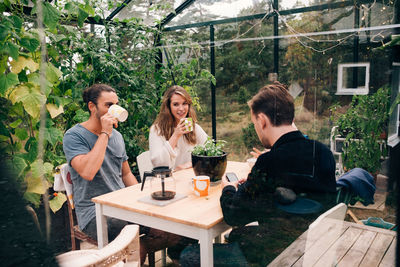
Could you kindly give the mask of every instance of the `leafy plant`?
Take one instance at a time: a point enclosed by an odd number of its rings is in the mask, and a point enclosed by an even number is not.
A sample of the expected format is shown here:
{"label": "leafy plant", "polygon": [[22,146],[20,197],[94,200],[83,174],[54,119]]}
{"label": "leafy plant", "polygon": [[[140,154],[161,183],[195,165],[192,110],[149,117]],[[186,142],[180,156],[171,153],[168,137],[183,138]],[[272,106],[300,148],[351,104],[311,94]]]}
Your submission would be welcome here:
{"label": "leafy plant", "polygon": [[249,151],[252,151],[252,148],[255,147],[262,147],[262,146],[255,130],[254,125],[253,123],[249,123],[247,127],[243,128],[242,129],[242,139],[246,147]]}
{"label": "leafy plant", "polygon": [[[121,105],[128,110],[130,115],[127,121],[120,124],[118,129],[123,135],[126,142],[126,149],[131,163],[141,151],[146,149],[149,128],[158,112],[163,92],[173,83],[169,70],[158,62],[158,49],[154,47],[154,37],[159,31],[144,24],[141,20],[134,18],[120,22],[105,21],[105,25],[96,25],[90,33],[85,26],[85,21],[90,16],[97,21],[104,16],[104,4],[100,1],[56,1],[43,3],[44,33],[46,38],[45,73],[44,85],[45,90],[41,91],[41,49],[38,31],[34,23],[38,4],[44,1],[33,1],[34,6],[30,15],[22,13],[23,7],[27,0],[0,1],[0,103],[3,107],[0,111],[0,153],[6,157],[17,173],[16,179],[19,183],[26,199],[37,207],[41,204],[42,197],[53,182],[54,167],[66,162],[62,147],[62,140],[64,132],[76,124],[86,120],[89,116],[81,97],[82,91],[94,83],[104,83],[109,84],[116,89]],[[216,79],[207,71],[201,68],[194,60],[174,65],[178,84],[189,88],[192,94],[196,94],[197,84],[207,84]],[[61,207],[66,198],[63,193],[58,193],[50,201],[50,206],[54,212]],[[44,120],[44,132],[40,132],[40,109],[45,104],[47,116]],[[38,159],[40,133],[44,135],[43,160]],[[108,9],[112,11],[115,7],[112,1],[108,1]],[[44,174],[46,182],[42,183],[40,177]]]}
{"label": "leafy plant", "polygon": [[389,114],[390,87],[384,86],[375,93],[371,95],[355,95],[347,111],[343,114],[339,116],[335,122],[338,126],[337,133],[345,137],[345,141],[342,154],[344,166],[348,169],[359,167],[364,169],[373,174],[380,169],[380,158],[386,155],[386,151],[384,143],[385,141],[380,138],[381,133],[386,132]]}
{"label": "leafy plant", "polygon": [[215,140],[210,137],[208,137],[206,142],[202,145],[196,145],[193,150],[191,154],[198,156],[221,156],[226,153],[223,150],[224,147],[226,142],[223,140],[213,141]]}

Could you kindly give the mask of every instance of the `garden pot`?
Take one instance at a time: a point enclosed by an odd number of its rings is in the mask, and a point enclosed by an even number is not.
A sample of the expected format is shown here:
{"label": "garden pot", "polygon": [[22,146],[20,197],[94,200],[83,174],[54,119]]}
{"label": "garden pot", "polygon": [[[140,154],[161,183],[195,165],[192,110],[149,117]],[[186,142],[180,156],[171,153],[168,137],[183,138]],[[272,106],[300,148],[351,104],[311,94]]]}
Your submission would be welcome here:
{"label": "garden pot", "polygon": [[195,175],[206,175],[210,177],[210,182],[215,182],[221,180],[222,177],[225,172],[227,164],[227,155],[226,153],[220,156],[201,156],[193,155],[192,153],[192,163]]}

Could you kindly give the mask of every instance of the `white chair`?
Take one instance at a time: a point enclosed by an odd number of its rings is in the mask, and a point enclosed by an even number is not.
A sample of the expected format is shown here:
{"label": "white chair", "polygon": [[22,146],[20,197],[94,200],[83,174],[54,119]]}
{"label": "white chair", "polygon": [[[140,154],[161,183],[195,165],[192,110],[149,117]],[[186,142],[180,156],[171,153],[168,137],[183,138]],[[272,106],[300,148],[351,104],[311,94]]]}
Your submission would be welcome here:
{"label": "white chair", "polygon": [[150,171],[154,168],[153,167],[150,157],[150,151],[145,151],[137,156],[137,162],[140,175],[141,181],[143,180],[143,175],[145,171]]}
{"label": "white chair", "polygon": [[118,266],[133,267],[135,266],[140,267],[140,256],[139,233],[139,225],[126,225],[119,235],[110,243],[102,249],[81,250],[71,251],[57,256],[56,258],[60,267],[73,267],[96,266]]}

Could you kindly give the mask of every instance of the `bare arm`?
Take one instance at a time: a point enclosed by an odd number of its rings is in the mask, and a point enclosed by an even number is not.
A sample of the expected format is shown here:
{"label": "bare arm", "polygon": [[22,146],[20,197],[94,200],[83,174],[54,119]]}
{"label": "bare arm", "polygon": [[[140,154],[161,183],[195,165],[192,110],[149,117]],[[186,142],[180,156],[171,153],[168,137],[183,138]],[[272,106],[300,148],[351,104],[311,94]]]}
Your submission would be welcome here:
{"label": "bare arm", "polygon": [[71,166],[78,172],[81,177],[87,180],[91,181],[100,168],[103,162],[108,141],[108,136],[105,134],[100,134],[100,135],[93,148],[89,153],[77,156],[73,158],[71,162]]}
{"label": "bare arm", "polygon": [[136,178],[132,173],[130,167],[128,163],[128,161],[124,161],[122,165],[122,178],[123,182],[125,185],[127,187],[138,183],[137,179]]}
{"label": "bare arm", "polygon": [[106,133],[101,133],[98,138],[94,146],[90,152],[86,154],[79,155],[75,157],[71,160],[71,165],[79,174],[83,178],[87,180],[91,181],[99,170],[103,162],[108,142],[109,136],[111,136],[113,125],[117,120],[107,113],[101,117],[102,130],[101,131]]}

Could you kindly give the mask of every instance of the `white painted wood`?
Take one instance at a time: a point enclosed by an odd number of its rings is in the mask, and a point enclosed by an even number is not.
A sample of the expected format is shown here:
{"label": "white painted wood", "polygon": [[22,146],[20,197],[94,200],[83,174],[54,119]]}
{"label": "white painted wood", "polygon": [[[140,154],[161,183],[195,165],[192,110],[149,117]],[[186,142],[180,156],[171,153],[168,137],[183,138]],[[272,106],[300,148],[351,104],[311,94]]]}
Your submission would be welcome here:
{"label": "white painted wood", "polygon": [[[309,227],[308,231],[303,264],[303,266],[313,266],[322,254],[329,249],[331,245],[339,238],[342,232],[342,224],[346,214],[347,206],[343,203],[339,203],[339,204],[320,215]],[[332,254],[330,252],[328,262],[335,262],[337,257],[335,251],[331,249]],[[321,232],[324,238],[320,238],[321,236]],[[319,249],[315,249],[316,246]]]}
{"label": "white painted wood", "polygon": [[[367,95],[369,91],[369,75],[370,63],[366,62],[368,63],[354,63],[338,64],[337,88],[336,96],[337,95]],[[355,67],[364,67],[365,69],[365,81],[364,85],[356,88],[345,88],[343,83],[343,79],[344,69],[347,68],[353,68]],[[348,72],[347,75],[349,75]]]}
{"label": "white painted wood", "polygon": [[152,171],[153,167],[150,157],[150,151],[145,151],[137,156],[137,162],[141,180],[143,181],[143,175],[145,171]]}
{"label": "white painted wood", "polygon": [[78,250],[69,252],[56,256],[58,262],[60,267],[75,267],[98,266],[121,266],[125,267],[136,266],[140,266],[140,256],[139,233],[139,226],[135,225],[127,225],[122,230],[115,240],[103,248],[102,249],[82,250]]}
{"label": "white painted wood", "polygon": [[343,221],[345,217],[347,209],[347,207],[344,203],[340,203],[338,204],[329,210],[322,214],[311,224],[310,223],[309,229],[316,227],[321,224],[328,221],[330,219],[338,220],[339,221]]}
{"label": "white painted wood", "polygon": [[106,245],[108,244],[108,232],[106,220],[103,213],[103,208],[102,204],[97,203],[95,204],[96,212],[96,220],[97,232],[98,244],[98,248],[102,248]]}
{"label": "white painted wood", "polygon": [[200,239],[199,237],[200,245],[200,259],[201,267],[206,267],[213,266],[213,237],[211,231],[210,231],[202,229],[200,231]]}

